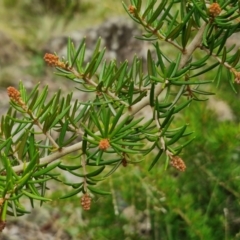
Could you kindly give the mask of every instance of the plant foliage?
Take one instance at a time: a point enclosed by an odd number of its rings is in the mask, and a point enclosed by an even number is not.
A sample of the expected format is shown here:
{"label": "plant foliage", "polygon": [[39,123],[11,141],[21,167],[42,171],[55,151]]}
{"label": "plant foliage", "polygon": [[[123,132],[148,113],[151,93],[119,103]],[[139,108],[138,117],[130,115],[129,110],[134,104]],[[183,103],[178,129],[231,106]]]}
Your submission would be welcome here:
{"label": "plant foliage", "polygon": [[[73,92],[64,97],[60,90],[52,96],[48,96],[48,86],[39,92],[39,85],[35,86],[31,92],[27,92],[22,82],[19,83],[19,90],[9,86],[8,93],[11,100],[8,112],[1,120],[0,145],[1,154],[0,171],[1,217],[1,230],[5,227],[6,215],[22,216],[27,212],[20,202],[23,197],[28,197],[33,207],[36,199],[41,202],[52,201],[45,196],[48,181],[52,179],[73,188],[60,198],[67,198],[82,193],[82,205],[85,210],[90,209],[92,194],[111,194],[98,187],[98,183],[113,174],[118,168],[147,159],[149,154],[153,157],[148,164],[148,170],[156,168],[159,161],[167,168],[169,164],[182,172],[187,167],[180,156],[183,149],[189,145],[194,137],[188,138],[192,133],[187,130],[188,122],[178,127],[175,120],[176,116],[195,101],[205,101],[207,96],[212,94],[204,86],[215,81],[218,85],[223,78],[223,74],[227,74],[227,80],[234,92],[235,85],[240,83],[240,52],[232,46],[227,47],[226,42],[232,35],[240,30],[240,5],[238,0],[210,2],[192,0],[188,1],[167,0],[161,1],[152,0],[148,1],[132,0],[130,6],[123,5],[131,19],[144,28],[143,36],[136,36],[139,40],[152,42],[154,50],[147,53],[147,66],[145,70],[143,61],[136,56],[130,65],[127,61],[120,63],[113,60],[109,62],[104,60],[105,49],[100,48],[101,38],[97,42],[90,61],[85,63],[85,39],[76,48],[69,39],[67,51],[67,60],[61,59],[56,55],[47,52],[44,58],[49,65],[56,67],[58,75],[76,83],[77,91],[90,93],[93,97],[84,102],[80,100],[73,100]],[[69,172],[79,178],[79,182],[71,183],[61,179],[58,169]],[[74,160],[72,165],[65,165],[63,156],[71,155]],[[164,41],[170,50],[177,51],[175,55],[169,55],[161,45]],[[210,80],[207,76],[209,71],[215,71],[215,78]]]}

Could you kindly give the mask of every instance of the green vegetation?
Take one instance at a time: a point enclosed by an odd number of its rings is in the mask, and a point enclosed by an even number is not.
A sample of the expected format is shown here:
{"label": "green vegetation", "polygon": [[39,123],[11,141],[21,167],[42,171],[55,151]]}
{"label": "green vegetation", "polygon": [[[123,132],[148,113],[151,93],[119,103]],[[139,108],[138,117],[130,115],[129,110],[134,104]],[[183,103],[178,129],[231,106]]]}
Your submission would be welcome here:
{"label": "green vegetation", "polygon": [[[239,49],[231,51],[231,46],[226,46],[226,40],[234,33],[240,31],[240,1],[217,1],[217,5],[211,1],[208,6],[204,1],[149,1],[131,0],[131,7],[124,5],[125,9],[131,18],[146,30],[145,34],[139,39],[153,42],[154,54],[149,51],[147,55],[147,71],[143,71],[141,59],[136,57],[131,65],[126,62],[118,63],[114,60],[108,63],[104,62],[104,51],[100,47],[100,40],[96,42],[94,54],[88,64],[84,62],[85,50],[84,40],[77,46],[73,46],[69,39],[67,60],[63,60],[57,56],[49,53],[45,55],[45,61],[56,68],[61,81],[73,81],[78,91],[95,93],[93,101],[89,99],[85,102],[73,101],[71,93],[66,95],[59,91],[53,96],[48,96],[47,87],[40,91],[37,84],[29,93],[24,86],[24,82],[19,84],[19,91],[14,88],[8,88],[11,106],[1,121],[1,163],[0,190],[2,203],[0,224],[4,224],[8,215],[20,216],[27,213],[21,202],[22,197],[29,199],[32,205],[49,201],[48,205],[61,208],[61,225],[75,239],[153,239],[173,240],[182,239],[224,240],[240,239],[239,222],[240,204],[239,170],[240,151],[239,104]],[[222,100],[228,103],[233,114],[226,119],[221,119],[221,113],[214,103],[212,108],[207,100],[213,92]],[[66,14],[76,15],[75,5],[65,5],[50,9],[57,15],[66,8]],[[82,212],[81,224],[76,224],[79,220],[69,221],[69,216],[74,217],[81,204],[86,211]],[[148,121],[143,122],[137,114],[145,106],[149,106]],[[49,180],[57,180],[58,191],[48,193],[47,188]],[[38,56],[36,46],[29,44],[30,36],[24,43]],[[84,3],[90,18],[94,5]],[[17,1],[5,1],[6,7],[16,6]],[[65,174],[72,174],[76,177],[74,182],[69,181]],[[168,49],[161,49],[162,40],[168,44]],[[169,48],[177,54],[168,56]],[[46,7],[52,1],[45,1]],[[79,3],[79,10],[84,1]],[[39,67],[44,68],[40,62]]]}

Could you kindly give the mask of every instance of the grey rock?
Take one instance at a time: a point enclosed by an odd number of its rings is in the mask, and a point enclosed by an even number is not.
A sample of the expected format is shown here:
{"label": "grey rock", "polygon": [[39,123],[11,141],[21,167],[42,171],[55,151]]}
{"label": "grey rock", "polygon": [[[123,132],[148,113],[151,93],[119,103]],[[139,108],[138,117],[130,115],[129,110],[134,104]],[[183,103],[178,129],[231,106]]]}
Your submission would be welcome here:
{"label": "grey rock", "polygon": [[86,61],[89,61],[94,49],[95,44],[96,44],[99,37],[101,38],[102,42],[102,47],[106,47],[105,58],[108,60],[115,59],[122,62],[127,59],[131,60],[136,53],[140,57],[146,58],[147,49],[150,45],[133,37],[136,36],[141,36],[141,32],[133,22],[128,20],[124,18],[112,18],[97,26],[85,29],[86,30],[78,30],[71,33],[66,36],[65,35],[57,37],[52,38],[45,46],[43,50],[45,52],[56,52],[60,56],[66,56],[67,50],[67,45],[68,37],[70,38],[76,47],[80,44],[83,39],[86,38]]}

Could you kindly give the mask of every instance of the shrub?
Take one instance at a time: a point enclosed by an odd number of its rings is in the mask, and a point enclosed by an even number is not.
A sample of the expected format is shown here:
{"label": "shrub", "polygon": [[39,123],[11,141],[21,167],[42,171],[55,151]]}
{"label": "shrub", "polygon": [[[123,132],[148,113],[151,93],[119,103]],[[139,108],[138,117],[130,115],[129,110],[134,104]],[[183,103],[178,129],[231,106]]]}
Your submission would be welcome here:
{"label": "shrub", "polygon": [[[138,36],[139,40],[152,42],[154,50],[147,53],[147,69],[145,74],[142,60],[136,56],[130,65],[127,61],[120,63],[113,60],[109,62],[104,61],[104,49],[100,50],[100,40],[96,43],[95,50],[90,61],[85,63],[85,43],[84,39],[76,48],[69,39],[66,60],[52,53],[46,53],[44,59],[48,65],[56,68],[58,75],[76,83],[78,91],[92,93],[87,101],[73,100],[73,92],[65,96],[59,91],[49,98],[47,85],[41,92],[38,83],[29,94],[21,81],[18,89],[11,87],[7,89],[11,105],[6,115],[2,116],[0,145],[1,153],[0,183],[1,201],[1,230],[5,227],[6,215],[20,216],[28,213],[19,201],[26,196],[34,207],[35,199],[41,202],[52,201],[45,196],[48,189],[47,184],[51,179],[73,188],[63,198],[69,198],[80,193],[82,208],[88,211],[91,207],[91,197],[96,194],[106,195],[111,193],[98,187],[98,183],[113,174],[118,168],[148,160],[148,171],[156,169],[160,160],[165,170],[170,166],[181,172],[185,171],[186,165],[181,151],[193,141],[192,132],[187,131],[188,121],[182,123],[175,118],[189,106],[193,107],[196,101],[205,101],[207,95],[213,94],[207,91],[205,86],[215,81],[218,85],[225,75],[230,87],[236,92],[235,85],[240,83],[239,61],[240,51],[234,50],[234,46],[226,47],[226,41],[240,29],[239,16],[240,7],[237,0],[206,3],[197,1],[149,1],[143,5],[141,0],[132,0],[130,6],[123,5],[129,15],[135,22],[143,27],[145,32],[142,36]],[[58,169],[78,177],[78,182],[68,182],[61,178]],[[161,46],[162,41],[168,45],[167,51],[177,52],[172,56],[168,56],[166,49]],[[63,157],[71,156],[71,163],[66,164]],[[209,72],[214,72],[214,79],[209,79]],[[192,202],[194,198],[188,195],[186,201]],[[184,213],[178,209],[178,213],[184,220]],[[199,235],[197,229],[195,234]],[[200,212],[195,212],[200,216]]]}

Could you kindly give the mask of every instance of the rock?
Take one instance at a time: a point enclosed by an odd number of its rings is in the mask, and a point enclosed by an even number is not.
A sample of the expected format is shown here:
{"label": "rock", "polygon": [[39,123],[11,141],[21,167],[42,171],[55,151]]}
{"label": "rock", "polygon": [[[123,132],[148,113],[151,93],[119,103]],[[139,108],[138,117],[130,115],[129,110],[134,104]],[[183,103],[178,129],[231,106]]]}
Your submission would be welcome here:
{"label": "rock", "polygon": [[31,214],[21,217],[17,218],[12,217],[12,218],[8,217],[7,225],[1,234],[1,239],[8,240],[43,240],[41,239],[48,240],[52,240],[56,239],[63,240],[68,240],[72,239],[70,235],[65,232],[60,226],[61,224],[59,223],[60,213],[59,211],[54,211],[48,210],[43,207],[37,207],[31,210]]}
{"label": "rock", "polygon": [[235,117],[232,110],[228,104],[224,101],[216,98],[217,97],[210,97],[208,101],[207,107],[211,110],[217,115],[218,121],[231,121],[235,120]]}
{"label": "rock", "polygon": [[105,58],[108,60],[115,59],[122,62],[127,59],[132,60],[135,54],[136,54],[140,57],[146,58],[149,45],[148,43],[139,40],[133,37],[136,36],[140,36],[141,32],[133,22],[128,20],[124,18],[113,18],[106,21],[98,26],[93,27],[82,30],[75,31],[71,33],[66,36],[65,35],[53,38],[47,43],[43,49],[44,52],[56,52],[60,56],[66,56],[67,50],[67,45],[68,37],[70,38],[76,47],[78,47],[82,40],[86,37],[86,61],[89,61],[94,49],[96,43],[99,37],[101,37],[102,43],[102,48],[106,46]]}

